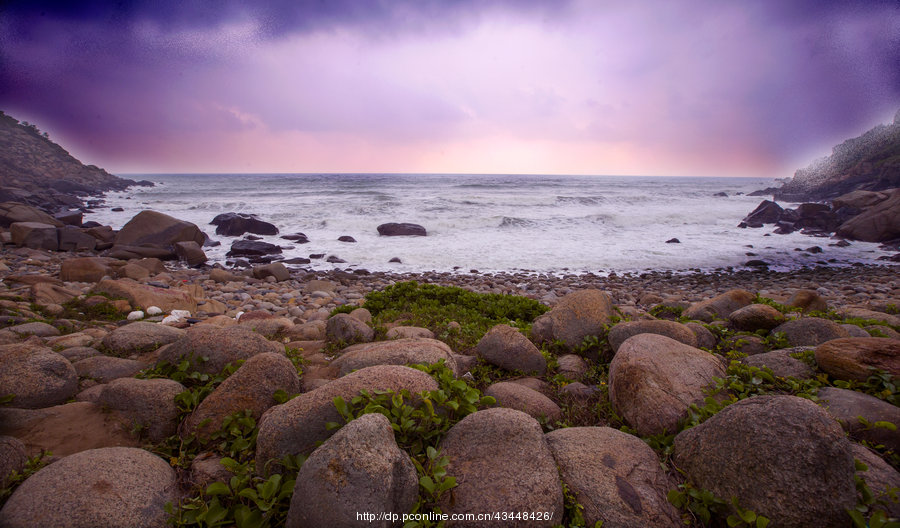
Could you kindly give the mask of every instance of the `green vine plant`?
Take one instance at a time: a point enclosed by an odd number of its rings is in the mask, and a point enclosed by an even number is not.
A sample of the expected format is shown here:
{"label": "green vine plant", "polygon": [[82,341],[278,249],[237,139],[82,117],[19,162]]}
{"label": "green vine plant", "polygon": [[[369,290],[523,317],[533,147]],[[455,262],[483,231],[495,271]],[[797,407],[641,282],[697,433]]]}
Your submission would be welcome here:
{"label": "green vine plant", "polygon": [[[463,380],[454,378],[452,370],[442,362],[431,365],[409,365],[430,375],[438,382],[439,389],[411,395],[406,389],[398,392],[384,391],[363,391],[348,402],[338,396],[334,400],[334,405],[346,424],[362,415],[376,412],[386,416],[391,424],[398,446],[410,456],[419,477],[420,498],[410,513],[420,513],[429,511],[440,512],[438,504],[442,495],[456,486],[456,478],[447,474],[449,458],[441,454],[437,447],[448,430],[465,416],[496,403],[494,398],[481,395],[480,391]],[[414,528],[434,525],[430,520],[407,522],[403,528]],[[340,428],[343,424],[332,422],[327,425],[331,429]]]}
{"label": "green vine plant", "polygon": [[769,519],[750,510],[741,507],[737,498],[733,497],[730,502],[724,500],[716,496],[710,491],[692,486],[690,483],[684,483],[669,491],[666,499],[674,506],[684,512],[682,517],[685,524],[691,524],[693,520],[697,520],[704,526],[709,526],[714,518],[725,518],[727,525],[731,528],[765,528],[771,523]]}
{"label": "green vine plant", "polygon": [[900,528],[900,522],[896,519],[890,517],[884,508],[891,503],[897,503],[899,488],[894,487],[877,496],[872,492],[863,476],[858,473],[868,471],[868,466],[857,459],[854,459],[856,473],[854,477],[857,493],[857,505],[853,508],[847,510],[854,528]]}
{"label": "green vine plant", "polygon": [[53,452],[42,450],[39,454],[28,458],[22,470],[13,472],[9,475],[6,486],[0,489],[0,510],[9,498],[22,482],[26,480],[32,475],[47,465]]}

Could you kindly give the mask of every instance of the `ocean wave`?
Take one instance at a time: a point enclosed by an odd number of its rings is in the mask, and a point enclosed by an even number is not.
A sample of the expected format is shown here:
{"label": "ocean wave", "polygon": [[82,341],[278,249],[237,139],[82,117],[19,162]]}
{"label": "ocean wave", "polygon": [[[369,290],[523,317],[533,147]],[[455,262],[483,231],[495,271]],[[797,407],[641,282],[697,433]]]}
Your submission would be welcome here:
{"label": "ocean wave", "polygon": [[555,202],[559,205],[566,205],[570,204],[579,205],[596,205],[606,203],[607,199],[602,196],[556,196]]}
{"label": "ocean wave", "polygon": [[536,226],[538,223],[538,221],[515,217],[503,217],[498,227],[502,229],[503,228],[527,228]]}

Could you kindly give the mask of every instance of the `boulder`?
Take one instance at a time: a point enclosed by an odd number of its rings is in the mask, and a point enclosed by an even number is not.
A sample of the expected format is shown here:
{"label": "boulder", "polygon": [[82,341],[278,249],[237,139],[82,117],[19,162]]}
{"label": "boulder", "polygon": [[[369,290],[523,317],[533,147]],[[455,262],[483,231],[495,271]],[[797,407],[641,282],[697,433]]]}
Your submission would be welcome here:
{"label": "boulder", "polygon": [[[900,432],[887,427],[875,426],[875,422],[888,422],[900,428],[900,408],[890,403],[870,395],[855,391],[833,387],[824,387],[819,390],[817,403],[823,407],[838,420],[844,430],[853,438],[860,441],[864,440],[870,442],[874,445],[882,444],[895,452],[900,452]],[[864,424],[860,419],[867,421],[869,425]]]}
{"label": "boulder", "polygon": [[254,267],[252,271],[253,277],[259,279],[264,279],[268,277],[274,277],[278,282],[291,279],[289,270],[281,263],[271,263],[263,266]]}
{"label": "boulder", "polygon": [[419,338],[434,339],[435,337],[433,332],[426,328],[407,326],[397,326],[387,330],[385,337],[390,340],[396,339]]}
{"label": "boulder", "polygon": [[413,338],[358,344],[345,348],[337,359],[330,364],[338,370],[338,376],[344,376],[355,370],[375,365],[433,364],[443,360],[448,367],[456,373],[457,367],[450,347],[438,340],[423,338]]}
{"label": "boulder", "polygon": [[217,283],[225,283],[239,281],[241,282],[245,280],[243,276],[236,275],[225,270],[217,268],[214,268],[209,271],[209,278]]}
{"label": "boulder", "polygon": [[124,245],[116,244],[107,254],[108,257],[122,260],[126,260],[142,258],[154,258],[170,260],[175,258],[174,250],[167,247],[151,246],[138,246]]}
{"label": "boulder", "polygon": [[168,517],[165,508],[166,503],[179,500],[175,471],[166,461],[145,450],[125,447],[111,447],[90,450],[68,456],[43,468],[20,485],[9,499],[0,514],[0,525],[12,527],[51,526],[62,527],[155,528],[165,525]]}
{"label": "boulder", "polygon": [[790,320],[772,329],[771,333],[783,333],[791,347],[804,346],[815,346],[830,340],[849,337],[848,331],[835,322],[827,319],[812,317],[804,317],[797,319]]}
{"label": "boulder", "polygon": [[178,310],[197,311],[197,301],[186,292],[181,290],[160,288],[153,286],[141,284],[130,279],[103,279],[93,288],[93,292],[109,294],[114,297],[126,298],[132,306],[136,308],[140,307],[145,309],[151,306],[156,306],[165,311]]}
{"label": "boulder", "polygon": [[126,223],[117,233],[115,241],[116,246],[138,246],[147,245],[162,248],[171,248],[175,243],[185,241],[193,241],[202,246],[206,236],[195,224],[177,219],[168,215],[159,212],[148,210],[143,210]]}
{"label": "boulder", "polygon": [[63,260],[60,266],[60,280],[67,282],[99,282],[104,276],[113,277],[113,272],[109,265],[111,259],[99,257],[82,257]]}
{"label": "boulder", "polygon": [[118,269],[118,276],[121,278],[126,278],[138,281],[149,277],[150,273],[146,268],[129,262]]}
{"label": "boulder", "polygon": [[726,374],[724,366],[716,357],[709,353],[684,344],[664,336],[653,334],[639,334],[624,341],[609,366],[609,395],[612,406],[642,436],[676,431],[680,421],[687,417],[689,406],[694,403],[701,403],[705,397],[704,390],[714,384],[713,377],[724,378]]}
{"label": "boulder", "polygon": [[98,355],[77,361],[73,365],[77,373],[80,378],[89,378],[95,380],[100,383],[107,383],[115,379],[126,377],[132,377],[145,367],[143,363],[134,360]]}
{"label": "boulder", "polygon": [[421,225],[409,223],[386,223],[378,226],[377,230],[380,236],[426,236],[427,234],[426,229]]}
{"label": "boulder", "polygon": [[556,340],[561,340],[569,350],[573,351],[581,346],[586,337],[602,335],[605,331],[610,319],[614,314],[612,302],[608,294],[599,290],[590,289],[573,292],[562,298],[553,309],[537,318],[532,325],[532,335],[537,343],[550,343]]}
{"label": "boulder", "polygon": [[[502,408],[492,408],[470,414],[453,426],[439,445],[441,454],[449,458],[448,474],[456,477],[457,486],[441,497],[438,505],[445,514],[457,514],[495,512],[550,512],[549,518],[513,524],[525,526],[556,526],[563,513],[563,496],[556,465],[539,424],[535,419],[520,411]],[[511,526],[510,521],[498,520],[480,522],[479,526],[492,527]],[[471,524],[461,521],[448,521],[447,527],[464,526]]]}
{"label": "boulder", "polygon": [[731,326],[734,330],[754,332],[758,330],[770,330],[776,327],[784,321],[784,317],[782,313],[773,307],[765,304],[752,304],[739,309],[729,314],[728,319]]}
{"label": "boulder", "polygon": [[104,337],[101,343],[109,352],[118,356],[127,356],[157,349],[162,346],[174,342],[183,336],[184,330],[160,324],[147,322],[133,322],[115,329]]}
{"label": "boulder", "polygon": [[255,319],[244,317],[249,314],[246,314],[240,318],[239,325],[267,338],[268,339],[276,339],[280,336],[288,334],[295,325],[291,319],[284,317],[274,317]]}
{"label": "boulder", "polygon": [[885,192],[876,192],[861,190],[856,190],[840,196],[831,201],[835,210],[847,207],[863,210],[880,203],[889,198],[889,193]]}
{"label": "boulder", "polygon": [[853,217],[841,225],[836,232],[839,236],[851,239],[872,242],[884,242],[900,238],[900,189],[894,189],[888,198],[873,206],[866,209],[861,213]]}
{"label": "boulder", "polygon": [[580,356],[573,354],[565,354],[557,358],[558,367],[557,372],[569,379],[576,380],[581,379],[589,367],[588,363]]}
{"label": "boulder", "polygon": [[837,423],[828,413],[811,401],[793,396],[764,396],[750,397],[730,405],[703,423],[676,436],[674,444],[674,461],[696,487],[708,490],[718,497],[738,497],[742,508],[750,509],[784,527],[843,527],[852,525],[846,511],[854,507],[857,501],[853,477],[854,466],[850,443]]}
{"label": "boulder", "polygon": [[697,347],[706,349],[712,351],[718,343],[718,340],[712,332],[702,324],[694,322],[687,322],[684,326],[691,330],[697,338]]}
{"label": "boulder", "polygon": [[885,371],[895,377],[900,376],[900,340],[884,338],[869,337],[867,338],[851,338],[835,339],[818,346],[815,352],[815,359],[820,369],[838,379],[864,381],[877,370]]}
{"label": "boulder", "polygon": [[877,502],[870,507],[871,512],[878,509],[883,510],[891,517],[900,518],[900,501],[896,500],[896,491],[900,486],[900,473],[890,465],[879,455],[868,448],[854,443],[851,447],[854,458],[867,466],[866,471],[857,471],[856,475],[864,479]]}
{"label": "boulder", "polygon": [[45,306],[52,304],[57,304],[61,305],[72,300],[82,293],[78,290],[67,288],[59,285],[48,283],[39,283],[31,286],[31,293],[35,303]]}
{"label": "boulder", "polygon": [[882,312],[856,307],[846,307],[839,310],[838,313],[845,318],[854,318],[878,321],[885,323],[892,326],[900,326],[900,316],[893,315]]}
{"label": "boulder", "polygon": [[49,224],[33,222],[18,222],[10,225],[10,231],[13,243],[21,247],[25,247],[33,249],[42,249],[55,251],[59,249],[58,242],[57,228]]}
{"label": "boulder", "polygon": [[95,249],[97,245],[97,239],[80,229],[75,227],[69,226],[57,229],[58,250],[62,251],[80,251],[84,250],[91,251]]}
{"label": "boulder", "polygon": [[814,378],[816,374],[814,369],[804,362],[791,356],[791,354],[799,351],[811,349],[811,347],[795,347],[795,348],[776,350],[769,352],[753,355],[740,360],[744,364],[761,368],[766,367],[772,370],[775,376],[788,377],[792,377],[800,379]]}
{"label": "boulder", "polygon": [[232,243],[230,251],[225,255],[229,257],[250,257],[275,254],[282,254],[282,249],[280,246],[266,242],[246,240],[238,240]]}
{"label": "boulder", "polygon": [[641,320],[639,321],[621,322],[611,328],[608,335],[608,341],[614,353],[618,350],[622,343],[632,336],[645,333],[657,334],[665,336],[692,347],[698,347],[697,337],[691,329],[682,324],[673,321],[661,320]]}
{"label": "boulder", "polygon": [[348,314],[339,313],[329,318],[326,323],[326,339],[331,342],[336,343],[350,344],[362,342],[371,342],[374,338],[374,330],[369,326]]}
{"label": "boulder", "polygon": [[511,382],[499,382],[491,385],[486,388],[484,395],[494,397],[497,401],[497,406],[522,411],[536,419],[544,419],[549,424],[553,424],[562,418],[562,412],[559,406],[543,394],[524,385]]}
{"label": "boulder", "polygon": [[711,322],[716,319],[726,319],[732,312],[749,305],[753,303],[755,295],[748,291],[739,289],[735,289],[724,293],[710,299],[693,304],[683,311],[683,315],[691,319],[707,322]]}
{"label": "boulder", "polygon": [[546,361],[538,348],[532,343],[517,329],[505,324],[500,324],[493,327],[483,336],[476,346],[476,355],[491,364],[510,371],[520,371],[526,373],[535,372],[542,376],[546,371]]}
{"label": "boulder", "polygon": [[333,431],[328,429],[327,422],[344,422],[334,405],[334,398],[339,397],[348,402],[362,391],[398,391],[405,389],[414,394],[424,391],[437,390],[437,382],[425,373],[405,366],[381,365],[365,368],[330,382],[314,390],[302,394],[283,404],[270,408],[260,420],[256,456],[258,471],[266,471],[264,465],[271,461],[276,461],[287,455],[307,454],[315,449],[317,442],[324,441],[332,435]]}
{"label": "boulder", "polygon": [[206,397],[186,420],[181,432],[182,437],[195,432],[200,440],[205,440],[213,433],[220,430],[224,419],[237,412],[249,410],[254,419],[258,420],[266,410],[278,403],[273,396],[276,391],[281,390],[288,394],[296,394],[300,392],[300,384],[297,371],[292,362],[283,355],[269,352],[256,355],[248,359],[237,371],[222,382],[210,395]]}
{"label": "boulder", "polygon": [[[364,415],[348,423],[312,453],[303,464],[297,476],[286,524],[287,528],[311,526],[350,527],[359,525],[358,512],[383,512],[408,513],[418,500],[419,479],[415,468],[408,455],[397,446],[391,424],[385,416],[375,413]],[[396,524],[388,520],[382,519],[366,525],[386,528]]]}
{"label": "boulder", "polygon": [[20,336],[29,336],[48,337],[59,336],[60,334],[59,329],[47,323],[39,322],[32,322],[12,326],[7,328],[10,331]]}
{"label": "boulder", "polygon": [[208,260],[206,255],[201,246],[195,241],[192,240],[188,241],[182,241],[174,243],[174,250],[177,257],[181,260],[186,262],[188,266],[192,267],[201,265]]}
{"label": "boulder", "polygon": [[159,442],[174,434],[177,428],[180,411],[174,397],[186,390],[184,386],[173,380],[163,378],[151,379],[119,378],[108,383],[100,394],[98,403],[121,413],[133,426],[137,426],[143,430],[151,442]]}
{"label": "boulder", "polygon": [[46,224],[56,227],[62,227],[63,223],[44,212],[34,207],[22,203],[14,202],[2,202],[0,205],[0,227],[9,228],[13,223],[30,222]]}
{"label": "boulder", "polygon": [[131,428],[126,419],[117,412],[92,402],[84,401],[78,401],[55,406],[37,409],[0,408],[0,434],[13,436],[21,440],[30,456],[38,455],[41,451],[50,451],[56,456],[64,456],[82,451],[104,447],[140,445],[139,440],[131,434]]}
{"label": "boulder", "polygon": [[798,290],[791,295],[785,304],[791,307],[801,308],[803,313],[815,312],[819,311],[824,312],[828,309],[827,303],[815,290]]}
{"label": "boulder", "polygon": [[42,408],[59,404],[74,396],[77,391],[77,375],[74,368],[68,360],[47,348],[23,344],[0,345],[0,396],[14,395],[13,400],[7,405],[19,408]]}
{"label": "boulder", "polygon": [[250,233],[258,235],[276,235],[280,232],[275,225],[258,219],[253,215],[237,213],[223,213],[215,217],[211,223],[212,225],[216,225],[216,234],[224,236],[241,236],[246,233]]}
{"label": "boulder", "polygon": [[784,210],[781,206],[774,202],[769,200],[763,200],[757,207],[742,220],[740,226],[745,227],[760,227],[764,224],[771,224],[777,222],[781,216]]}
{"label": "boulder", "polygon": [[184,359],[191,360],[192,368],[207,374],[217,374],[230,364],[235,365],[237,361],[248,359],[259,354],[270,352],[284,354],[283,346],[269,341],[262,336],[241,325],[221,328],[209,325],[201,325],[190,328],[178,339],[160,353],[159,360],[175,364]]}
{"label": "boulder", "polygon": [[20,473],[25,467],[28,457],[24,446],[20,440],[10,436],[0,436],[0,489],[6,488],[8,484],[13,472]]}
{"label": "boulder", "polygon": [[545,437],[559,470],[561,480],[583,508],[585,526],[592,526],[601,521],[604,526],[676,528],[681,525],[679,512],[667,501],[667,494],[670,487],[667,476],[655,452],[639,438],[609,427],[572,427],[549,432]]}

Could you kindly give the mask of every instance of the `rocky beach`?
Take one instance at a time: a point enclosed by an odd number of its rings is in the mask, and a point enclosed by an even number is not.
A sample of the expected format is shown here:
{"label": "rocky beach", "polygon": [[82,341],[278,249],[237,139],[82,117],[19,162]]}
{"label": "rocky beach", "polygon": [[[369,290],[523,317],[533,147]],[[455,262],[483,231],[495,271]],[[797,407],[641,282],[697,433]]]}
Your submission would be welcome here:
{"label": "rocky beach", "polygon": [[[107,187],[85,188],[83,198],[44,194],[28,178],[4,179],[0,217],[0,526],[435,526],[799,526],[887,526],[899,515],[900,390],[900,281],[895,264],[832,266],[814,261],[788,272],[769,271],[764,264],[738,269],[587,273],[455,272],[392,273],[349,267],[322,271],[288,259],[252,235],[272,235],[274,226],[248,215],[228,214],[213,220],[218,234],[234,238],[228,266],[207,260],[203,227],[156,211],[138,211],[120,229],[84,223],[83,214]],[[805,207],[791,217],[791,229],[808,229],[824,217],[835,229],[832,205],[827,210]],[[896,251],[894,209],[871,221],[887,251]],[[382,224],[379,236],[428,237],[428,230],[418,224]],[[896,198],[893,191],[856,190],[873,208]],[[9,134],[42,151],[48,145],[36,131],[14,129]],[[782,209],[771,221],[787,223]],[[755,216],[749,226],[772,223]]]}

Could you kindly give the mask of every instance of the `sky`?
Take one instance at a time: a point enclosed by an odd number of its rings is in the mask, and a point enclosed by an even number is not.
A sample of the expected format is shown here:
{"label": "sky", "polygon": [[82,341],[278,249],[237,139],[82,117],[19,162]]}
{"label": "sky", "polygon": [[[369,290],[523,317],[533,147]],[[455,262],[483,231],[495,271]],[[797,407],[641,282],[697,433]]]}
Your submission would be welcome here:
{"label": "sky", "polygon": [[282,0],[256,4],[235,0],[146,0],[134,2],[0,0],[0,110],[38,126],[83,162],[99,165],[114,173],[169,172],[394,172],[741,176],[787,177],[844,139],[891,120],[900,107],[900,1],[762,0],[758,1],[680,0],[613,1],[601,0]]}

